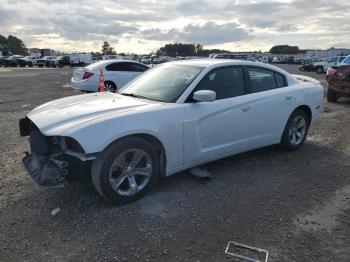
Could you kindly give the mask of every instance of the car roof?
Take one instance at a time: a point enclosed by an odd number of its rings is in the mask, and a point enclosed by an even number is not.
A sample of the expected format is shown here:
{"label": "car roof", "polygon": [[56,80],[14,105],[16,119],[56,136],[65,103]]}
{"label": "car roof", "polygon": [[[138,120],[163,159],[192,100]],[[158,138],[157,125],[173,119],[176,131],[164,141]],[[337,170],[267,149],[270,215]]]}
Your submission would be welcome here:
{"label": "car roof", "polygon": [[142,64],[138,62],[133,60],[128,60],[114,59],[110,59],[108,60],[101,60],[91,64],[86,67],[90,69],[95,69],[102,66],[102,67],[113,63],[119,63],[126,62],[131,63]]}
{"label": "car roof", "polygon": [[216,65],[216,66],[235,65],[261,65],[266,66],[267,64],[262,63],[258,62],[254,62],[245,60],[231,59],[191,59],[189,60],[182,60],[171,62],[170,63],[181,65],[188,65],[204,67],[210,67]]}
{"label": "car roof", "polygon": [[286,74],[288,74],[286,71],[278,67],[268,64],[260,62],[256,62],[244,60],[228,59],[192,59],[190,60],[182,60],[171,62],[166,63],[168,64],[183,65],[193,66],[197,66],[207,68],[214,68],[224,66],[228,66],[232,65],[243,66],[241,65],[251,66],[262,67],[276,71]]}

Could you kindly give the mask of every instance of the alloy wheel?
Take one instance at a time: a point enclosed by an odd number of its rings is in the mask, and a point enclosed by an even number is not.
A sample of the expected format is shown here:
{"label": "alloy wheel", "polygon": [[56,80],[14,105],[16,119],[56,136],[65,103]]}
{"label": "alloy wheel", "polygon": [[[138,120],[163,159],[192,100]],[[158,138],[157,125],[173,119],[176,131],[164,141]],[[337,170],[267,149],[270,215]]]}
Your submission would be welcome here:
{"label": "alloy wheel", "polygon": [[123,196],[130,196],[134,195],[144,189],[150,180],[152,173],[152,163],[151,158],[148,153],[141,149],[130,149],[123,152],[113,161],[109,173],[109,181],[111,186],[115,192]]}
{"label": "alloy wheel", "polygon": [[297,115],[292,121],[289,130],[289,139],[291,144],[296,146],[300,144],[304,139],[306,132],[306,122],[303,116]]}
{"label": "alloy wheel", "polygon": [[105,87],[108,91],[115,92],[116,92],[116,88],[112,83],[108,82],[107,82],[103,85],[105,85]]}

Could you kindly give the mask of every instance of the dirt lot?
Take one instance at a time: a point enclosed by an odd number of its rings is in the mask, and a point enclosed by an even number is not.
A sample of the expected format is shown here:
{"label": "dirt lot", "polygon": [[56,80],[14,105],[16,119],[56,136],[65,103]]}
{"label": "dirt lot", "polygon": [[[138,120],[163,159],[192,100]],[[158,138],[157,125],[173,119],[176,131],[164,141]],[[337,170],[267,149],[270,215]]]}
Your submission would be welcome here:
{"label": "dirt lot", "polygon": [[[95,192],[90,181],[76,182],[62,189],[46,189],[35,185],[22,167],[21,160],[26,149],[25,140],[19,137],[17,123],[32,108],[52,99],[77,94],[69,85],[72,69],[2,69],[0,71],[0,147],[2,151],[0,158],[0,261],[234,261],[223,254],[227,244],[231,240],[265,249],[270,252],[271,261],[350,261],[350,100],[343,99],[337,104],[326,103],[322,118],[311,130],[305,146],[297,152],[285,152],[273,147],[257,150],[211,163],[205,166],[215,175],[210,181],[191,177],[188,172],[183,172],[163,180],[155,190],[138,202],[125,206],[113,206],[103,201]],[[297,72],[297,65],[282,66],[292,73]],[[313,73],[305,73],[321,80],[325,87],[324,76]],[[51,215],[51,211],[58,207],[62,210],[56,216]]]}

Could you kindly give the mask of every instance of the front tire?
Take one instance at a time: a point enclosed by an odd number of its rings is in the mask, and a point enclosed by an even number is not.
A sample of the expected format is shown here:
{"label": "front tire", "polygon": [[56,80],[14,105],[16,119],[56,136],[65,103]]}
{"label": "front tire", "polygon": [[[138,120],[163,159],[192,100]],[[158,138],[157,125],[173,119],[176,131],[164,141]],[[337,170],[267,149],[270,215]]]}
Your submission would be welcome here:
{"label": "front tire", "polygon": [[338,98],[338,97],[335,91],[329,87],[328,86],[327,97],[327,101],[334,103],[337,102]]}
{"label": "front tire", "polygon": [[308,119],[307,115],[304,111],[300,109],[296,109],[291,115],[289,118],[284,130],[281,141],[280,146],[284,149],[290,151],[298,149],[302,146],[306,138],[309,126],[310,120],[311,119]]}
{"label": "front tire", "polygon": [[124,138],[113,143],[100,153],[93,163],[92,168],[92,180],[95,188],[101,196],[115,203],[124,204],[134,202],[140,198],[155,185],[159,178],[160,174],[160,161],[156,149],[148,142],[143,139],[136,137]]}

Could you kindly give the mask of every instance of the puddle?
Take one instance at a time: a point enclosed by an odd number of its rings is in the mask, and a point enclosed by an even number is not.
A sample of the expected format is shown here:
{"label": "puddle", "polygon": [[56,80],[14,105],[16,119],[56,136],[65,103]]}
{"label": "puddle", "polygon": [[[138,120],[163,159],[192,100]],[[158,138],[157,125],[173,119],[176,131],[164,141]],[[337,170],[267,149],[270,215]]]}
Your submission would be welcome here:
{"label": "puddle", "polygon": [[326,230],[330,233],[337,225],[337,217],[341,214],[346,210],[350,209],[350,184],[340,190],[336,191],[334,196],[330,199],[326,201],[323,205],[319,206],[311,211],[306,213],[302,216],[298,216],[297,220],[295,221],[295,225],[301,228],[306,231],[313,231]]}

